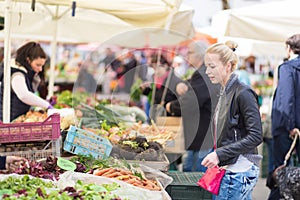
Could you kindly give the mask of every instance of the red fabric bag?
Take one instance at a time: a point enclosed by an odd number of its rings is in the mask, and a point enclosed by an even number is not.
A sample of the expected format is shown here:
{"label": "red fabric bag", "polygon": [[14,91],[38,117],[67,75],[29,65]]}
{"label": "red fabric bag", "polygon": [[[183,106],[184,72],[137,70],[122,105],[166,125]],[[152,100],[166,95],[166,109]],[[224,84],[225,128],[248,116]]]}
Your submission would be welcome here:
{"label": "red fabric bag", "polygon": [[[218,195],[222,179],[225,174],[226,170],[225,168],[220,168],[217,164],[216,166],[212,168],[208,168],[204,174],[199,180],[197,183],[199,186],[215,195]],[[217,117],[216,119],[214,115],[214,126],[215,124],[214,131],[214,150],[216,150],[217,146],[217,135],[216,124]],[[218,112],[220,104],[218,103],[216,110],[216,114]]]}
{"label": "red fabric bag", "polygon": [[212,168],[208,168],[207,170],[197,183],[199,186],[215,195],[218,195],[222,179],[225,174],[226,170],[217,166],[216,166]]}

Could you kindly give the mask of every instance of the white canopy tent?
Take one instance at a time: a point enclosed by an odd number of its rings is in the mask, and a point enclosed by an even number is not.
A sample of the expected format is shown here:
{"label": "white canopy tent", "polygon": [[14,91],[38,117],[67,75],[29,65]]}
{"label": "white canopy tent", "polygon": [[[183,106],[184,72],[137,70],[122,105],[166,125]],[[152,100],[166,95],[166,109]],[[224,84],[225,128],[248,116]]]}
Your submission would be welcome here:
{"label": "white canopy tent", "polygon": [[125,47],[137,48],[146,47],[150,47],[155,48],[161,46],[167,46],[179,44],[180,42],[191,39],[195,32],[192,22],[194,11],[193,9],[185,7],[180,7],[178,11],[172,16],[172,19],[168,25],[167,23],[165,28],[161,28],[151,27],[136,29],[132,31],[128,31],[114,36],[102,43],[107,44],[112,44],[119,45]]}
{"label": "white canopy tent", "polygon": [[275,1],[270,3],[264,3],[256,5],[222,11],[213,17],[212,22],[212,26],[216,35],[221,36],[227,36],[244,38],[275,42],[284,42],[286,38],[296,33],[300,33],[300,11],[299,13],[300,1],[298,0],[283,0],[279,1]]}
{"label": "white canopy tent", "polygon": [[[93,0],[36,0],[34,12],[31,8],[32,0],[7,0],[4,2],[0,0],[0,15],[5,15],[5,27],[4,31],[5,49],[5,68],[4,79],[6,83],[9,83],[10,74],[8,65],[10,61],[10,39],[13,34],[36,37],[48,37],[52,44],[49,86],[49,96],[52,96],[54,83],[54,70],[56,58],[56,49],[57,41],[90,42],[101,42],[109,40],[110,38],[119,34],[124,34],[129,31],[137,30],[145,28],[149,30],[158,29],[163,29],[162,33],[167,34],[174,32],[182,36],[186,36],[181,38],[192,37],[194,32],[191,17],[192,10],[182,12],[178,11],[181,4],[182,0],[154,0],[150,1],[132,0],[109,0],[105,1]],[[11,101],[6,98],[4,107],[9,109],[10,105],[6,105]],[[9,112],[4,112],[4,121],[10,121],[6,119],[9,115]],[[9,96],[10,90],[5,89],[5,97]],[[176,24],[180,24],[185,26],[172,26]],[[144,30],[141,37],[145,38]],[[180,42],[175,39],[171,42]],[[161,40],[161,42],[167,42],[167,40]],[[74,1],[76,5],[74,10],[74,7]],[[154,44],[159,46],[159,43]]]}
{"label": "white canopy tent", "polygon": [[225,42],[228,40],[232,40],[238,43],[238,47],[236,53],[240,56],[248,56],[250,55],[260,57],[264,56],[265,57],[281,57],[281,58],[285,57],[287,53],[286,51],[285,44],[282,42],[272,42],[264,41],[249,39],[234,37],[229,37],[225,36],[227,37],[219,37],[218,40],[220,42]]}

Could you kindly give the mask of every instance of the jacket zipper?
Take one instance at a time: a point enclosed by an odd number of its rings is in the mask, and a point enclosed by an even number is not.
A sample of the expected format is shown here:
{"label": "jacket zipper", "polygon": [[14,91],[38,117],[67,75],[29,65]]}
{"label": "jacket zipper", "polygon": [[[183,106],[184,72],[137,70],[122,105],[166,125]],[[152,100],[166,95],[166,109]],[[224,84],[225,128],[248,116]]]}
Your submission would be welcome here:
{"label": "jacket zipper", "polygon": [[237,132],[235,128],[234,131],[235,141],[239,141],[237,139]]}

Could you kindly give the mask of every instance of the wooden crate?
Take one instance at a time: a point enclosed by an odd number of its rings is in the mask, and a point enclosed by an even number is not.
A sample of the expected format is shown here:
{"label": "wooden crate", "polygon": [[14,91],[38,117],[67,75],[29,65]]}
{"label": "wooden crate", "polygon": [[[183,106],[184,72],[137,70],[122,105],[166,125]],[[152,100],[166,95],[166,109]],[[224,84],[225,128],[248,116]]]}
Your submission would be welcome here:
{"label": "wooden crate", "polygon": [[181,126],[182,122],[182,118],[180,117],[157,117],[156,124],[158,126]]}

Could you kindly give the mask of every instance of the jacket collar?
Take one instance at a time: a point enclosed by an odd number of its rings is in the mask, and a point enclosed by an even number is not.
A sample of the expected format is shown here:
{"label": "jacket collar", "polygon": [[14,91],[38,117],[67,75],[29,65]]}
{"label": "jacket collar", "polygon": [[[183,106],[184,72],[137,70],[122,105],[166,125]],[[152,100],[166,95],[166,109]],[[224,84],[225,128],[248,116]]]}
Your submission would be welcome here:
{"label": "jacket collar", "polygon": [[238,77],[235,73],[232,73],[231,77],[230,75],[230,78],[226,84],[225,88],[221,88],[220,92],[220,96],[221,96],[228,93],[235,82],[238,78]]}
{"label": "jacket collar", "polygon": [[28,73],[27,69],[23,66],[14,60],[12,60],[11,64],[12,62],[11,67],[22,71],[26,73]]}

